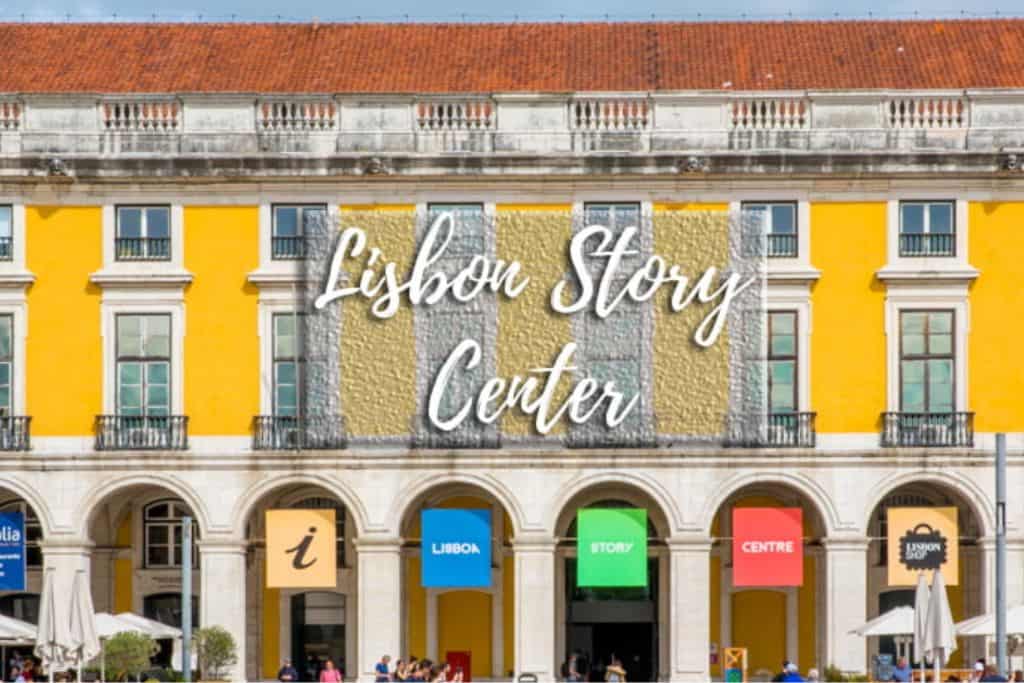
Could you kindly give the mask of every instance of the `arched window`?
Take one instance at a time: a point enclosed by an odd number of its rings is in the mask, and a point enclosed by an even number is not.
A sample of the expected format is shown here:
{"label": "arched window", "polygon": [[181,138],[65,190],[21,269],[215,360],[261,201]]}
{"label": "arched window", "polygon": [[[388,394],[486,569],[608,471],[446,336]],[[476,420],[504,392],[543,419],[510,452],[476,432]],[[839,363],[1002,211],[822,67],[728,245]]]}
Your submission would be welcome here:
{"label": "arched window", "polygon": [[[180,567],[182,563],[182,517],[192,514],[181,500],[162,500],[147,505],[144,510],[144,547],[145,567],[150,568],[169,568]],[[197,535],[197,526],[193,520],[192,537],[192,567],[198,566],[198,553],[195,546]]]}
{"label": "arched window", "polygon": [[337,567],[343,567],[347,565],[345,555],[345,526],[346,518],[344,506],[339,505],[337,501],[326,497],[309,497],[291,506],[293,509],[334,509],[336,521]]}
{"label": "arched window", "polygon": [[23,514],[25,526],[26,551],[27,567],[42,567],[42,559],[40,543],[43,537],[42,527],[37,515],[31,506],[21,499],[13,499],[0,504],[0,512],[19,512]]}

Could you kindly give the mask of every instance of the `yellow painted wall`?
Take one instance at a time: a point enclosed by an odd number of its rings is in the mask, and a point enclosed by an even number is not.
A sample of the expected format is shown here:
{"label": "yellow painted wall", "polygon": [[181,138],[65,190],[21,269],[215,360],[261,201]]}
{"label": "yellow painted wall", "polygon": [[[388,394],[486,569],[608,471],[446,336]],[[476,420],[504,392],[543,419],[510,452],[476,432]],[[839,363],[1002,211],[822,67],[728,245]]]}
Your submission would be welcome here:
{"label": "yellow painted wall", "polygon": [[419,556],[407,556],[406,561],[406,574],[405,578],[406,592],[405,596],[406,604],[405,614],[407,619],[409,655],[413,655],[422,659],[427,657],[426,646],[426,591],[421,585],[421,564]]}
{"label": "yellow painted wall", "polygon": [[[370,314],[370,303],[361,297],[348,297],[341,303],[331,304],[343,306],[341,353],[342,377],[342,403],[348,431],[355,436],[377,436],[409,433],[416,410],[416,361],[412,308],[405,303],[391,319],[381,320]],[[411,205],[342,207],[342,228],[359,227],[366,232],[368,247],[377,247],[383,252],[379,262],[395,261],[403,278],[412,264],[415,254],[415,207]],[[349,261],[346,265],[353,282],[357,282],[364,269],[361,262]]]}
{"label": "yellow painted wall", "polygon": [[[114,559],[114,566],[113,609],[115,613],[133,611],[133,583],[134,573],[133,560],[129,557]],[[132,548],[132,524],[133,516],[129,510],[119,525],[116,533],[115,544],[118,548]]]}
{"label": "yellow painted wall", "polygon": [[721,558],[717,556],[710,556],[709,585],[710,614],[709,623],[710,642],[718,645],[718,660],[711,665],[711,675],[721,675],[721,665],[723,658],[723,650],[726,644],[721,641],[721,597],[722,567]]}
{"label": "yellow painted wall", "polygon": [[776,673],[786,657],[786,629],[780,626],[786,624],[786,596],[783,592],[766,590],[745,590],[732,594],[732,646],[748,648],[748,671],[750,675],[757,675],[760,670]]}
{"label": "yellow painted wall", "polygon": [[811,220],[814,232],[811,242],[811,264],[823,272],[821,278],[812,287],[813,329],[811,337],[811,409],[817,412],[817,432],[877,432],[881,414],[886,409],[886,339],[884,331],[885,286],[875,278],[875,273],[886,262],[886,204],[882,202],[857,203],[814,203],[811,207]]}
{"label": "yellow painted wall", "polygon": [[[263,606],[261,642],[263,677],[270,679],[276,678],[281,661],[280,644],[280,593],[279,589],[263,586],[262,602]],[[261,577],[261,582],[265,584],[265,573]]]}
{"label": "yellow painted wall", "polygon": [[258,207],[186,207],[184,211],[185,266],[195,277],[186,290],[185,383],[185,410],[190,419],[189,430],[192,435],[241,435],[250,433],[253,418],[259,411],[259,382],[258,289],[247,282],[247,275],[259,266]]}
{"label": "yellow painted wall", "polygon": [[472,678],[490,677],[492,660],[491,635],[491,596],[484,592],[467,590],[442,593],[438,598],[438,658],[443,662],[446,658],[446,653],[450,651],[471,651]]}
{"label": "yellow painted wall", "polygon": [[[498,375],[504,378],[526,374],[533,368],[550,366],[565,344],[572,341],[571,317],[552,312],[549,305],[550,287],[563,278],[568,268],[564,255],[572,236],[571,205],[497,205],[496,256],[506,262],[519,261],[523,267],[523,274],[530,277],[530,283],[516,299],[499,298],[497,350]],[[517,410],[504,413],[500,425],[503,432],[515,435],[535,434],[534,417]],[[567,376],[563,378],[550,405],[559,406],[572,389],[573,378]],[[550,429],[549,434],[565,433],[564,419]]]}
{"label": "yellow painted wall", "polygon": [[1024,363],[1019,352],[1019,341],[1024,330],[1024,290],[1017,275],[1021,272],[1020,256],[1024,251],[1024,202],[976,202],[969,205],[969,238],[968,257],[970,264],[979,269],[982,275],[970,286],[970,330],[968,342],[968,409],[975,412],[975,429],[985,432],[1024,430],[1024,421],[1018,397],[1024,394]]}
{"label": "yellow painted wall", "polygon": [[506,555],[503,559],[503,604],[503,668],[505,673],[515,670],[515,624],[514,620],[515,614],[515,560],[514,555]]}
{"label": "yellow painted wall", "polygon": [[[89,276],[102,267],[102,220],[100,207],[61,207],[31,206],[26,208],[26,266],[37,277],[26,293],[30,312],[26,342],[26,413],[32,415],[32,436],[79,436],[93,433],[95,417],[102,412],[102,343],[100,331],[100,288],[89,283]],[[51,390],[60,387],[59,393]]]}
{"label": "yellow painted wall", "polygon": [[[729,349],[726,332],[710,347],[702,348],[693,341],[695,331],[714,304],[693,304],[679,312],[672,312],[668,305],[673,289],[663,286],[654,298],[654,407],[658,431],[664,433],[710,436],[721,433],[728,408],[728,361]],[[708,267],[722,269],[729,261],[729,227],[724,205],[674,205],[660,204],[655,206],[653,221],[654,252],[664,258],[669,265],[677,264],[695,282]]]}
{"label": "yellow painted wall", "polygon": [[805,555],[803,584],[798,590],[798,663],[804,671],[817,665],[820,671],[825,665],[816,661],[817,654],[816,627],[816,598],[817,594],[816,557],[809,555]]}

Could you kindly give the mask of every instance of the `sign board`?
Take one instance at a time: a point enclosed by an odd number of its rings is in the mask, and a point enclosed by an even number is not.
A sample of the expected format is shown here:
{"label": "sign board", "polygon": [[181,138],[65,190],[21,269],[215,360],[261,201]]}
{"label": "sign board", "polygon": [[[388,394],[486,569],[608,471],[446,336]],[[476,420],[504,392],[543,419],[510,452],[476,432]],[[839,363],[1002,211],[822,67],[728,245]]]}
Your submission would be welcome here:
{"label": "sign board", "polygon": [[745,683],[747,676],[747,649],[740,647],[730,647],[724,649],[724,665],[723,669],[724,679],[725,683]]}
{"label": "sign board", "polygon": [[0,517],[0,590],[7,591],[26,591],[26,562],[24,516],[22,512],[1,512]]}
{"label": "sign board", "polygon": [[591,508],[579,510],[577,516],[577,585],[583,587],[646,587],[648,578],[647,565],[647,510],[632,508]]}
{"label": "sign board", "polygon": [[932,572],[940,567],[947,585],[958,585],[959,579],[959,538],[957,507],[891,507],[887,511],[888,586],[916,586],[918,574],[924,571],[930,584]]}
{"label": "sign board", "polygon": [[733,532],[733,586],[801,586],[803,582],[803,521],[801,508],[734,508],[732,516]]}
{"label": "sign board", "polygon": [[487,509],[424,509],[421,514],[421,582],[424,587],[466,588],[473,587],[487,587],[491,585],[491,511]]}
{"label": "sign board", "polygon": [[266,511],[266,546],[267,588],[314,588],[335,587],[337,583],[336,517],[334,509],[279,509]]}

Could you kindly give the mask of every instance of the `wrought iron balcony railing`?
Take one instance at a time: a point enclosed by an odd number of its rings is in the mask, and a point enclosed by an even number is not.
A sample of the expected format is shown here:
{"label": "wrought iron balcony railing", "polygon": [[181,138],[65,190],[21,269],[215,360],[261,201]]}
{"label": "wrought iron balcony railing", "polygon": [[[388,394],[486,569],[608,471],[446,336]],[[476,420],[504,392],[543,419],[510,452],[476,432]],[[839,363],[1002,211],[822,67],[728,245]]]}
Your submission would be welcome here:
{"label": "wrought iron balcony railing", "polygon": [[903,412],[885,412],[883,416],[883,430],[881,436],[881,446],[886,447],[974,447],[974,428],[973,424],[974,412],[913,413]]}
{"label": "wrought iron balcony railing", "polygon": [[348,444],[343,418],[332,419],[329,425],[319,418],[311,420],[292,416],[259,415],[254,418],[253,446],[254,450],[330,450],[347,448]]}
{"label": "wrought iron balcony railing", "polygon": [[188,446],[188,417],[179,415],[165,416],[152,416],[99,415],[96,419],[96,450],[186,450]]}
{"label": "wrought iron balcony railing", "polygon": [[302,236],[276,236],[272,238],[272,258],[276,260],[295,260],[302,259],[305,254],[305,238]]}
{"label": "wrought iron balcony railing", "polygon": [[0,451],[27,451],[30,447],[30,428],[31,416],[0,416]]}
{"label": "wrought iron balcony railing", "polygon": [[116,261],[157,261],[170,260],[170,238],[159,238],[149,237],[131,238],[117,237],[115,241]]}
{"label": "wrought iron balcony railing", "polygon": [[798,239],[796,234],[769,234],[767,237],[767,256],[772,257],[794,258],[798,256]]}
{"label": "wrought iron balcony railing", "polygon": [[813,448],[816,444],[815,412],[793,412],[789,413],[745,414],[730,415],[725,445],[731,447],[762,448],[791,447]]}
{"label": "wrought iron balcony railing", "polygon": [[900,257],[935,256],[955,256],[955,235],[946,233],[931,233],[929,234],[900,234],[899,240]]}

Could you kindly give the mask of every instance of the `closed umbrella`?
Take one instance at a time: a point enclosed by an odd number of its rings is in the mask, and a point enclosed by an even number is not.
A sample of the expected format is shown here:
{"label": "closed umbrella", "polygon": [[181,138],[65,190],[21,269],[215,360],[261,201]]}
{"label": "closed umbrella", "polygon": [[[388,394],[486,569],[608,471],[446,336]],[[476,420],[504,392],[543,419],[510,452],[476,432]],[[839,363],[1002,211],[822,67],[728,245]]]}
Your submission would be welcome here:
{"label": "closed umbrella", "polygon": [[93,603],[90,589],[84,569],[76,572],[72,588],[72,596],[70,622],[70,629],[73,646],[69,654],[68,666],[72,668],[80,669],[100,653],[100,645],[97,633]]}
{"label": "closed umbrella", "polygon": [[67,596],[60,600],[55,594],[55,570],[49,567],[44,573],[43,588],[40,598],[39,621],[37,628],[37,635],[34,653],[47,669],[51,682],[55,671],[65,671],[68,667],[69,650],[73,647],[67,610],[59,608],[68,603]]}
{"label": "closed umbrella", "polygon": [[924,677],[923,669],[924,665],[924,636],[926,625],[928,605],[930,601],[930,591],[923,573],[919,573],[917,586],[915,592],[913,624],[912,632],[914,653],[921,663],[922,675],[922,681]]}
{"label": "closed umbrella", "polygon": [[939,680],[941,666],[946,663],[953,651],[957,648],[955,627],[948,599],[946,585],[940,569],[934,572],[924,634],[924,654],[932,660],[935,670],[935,681]]}

